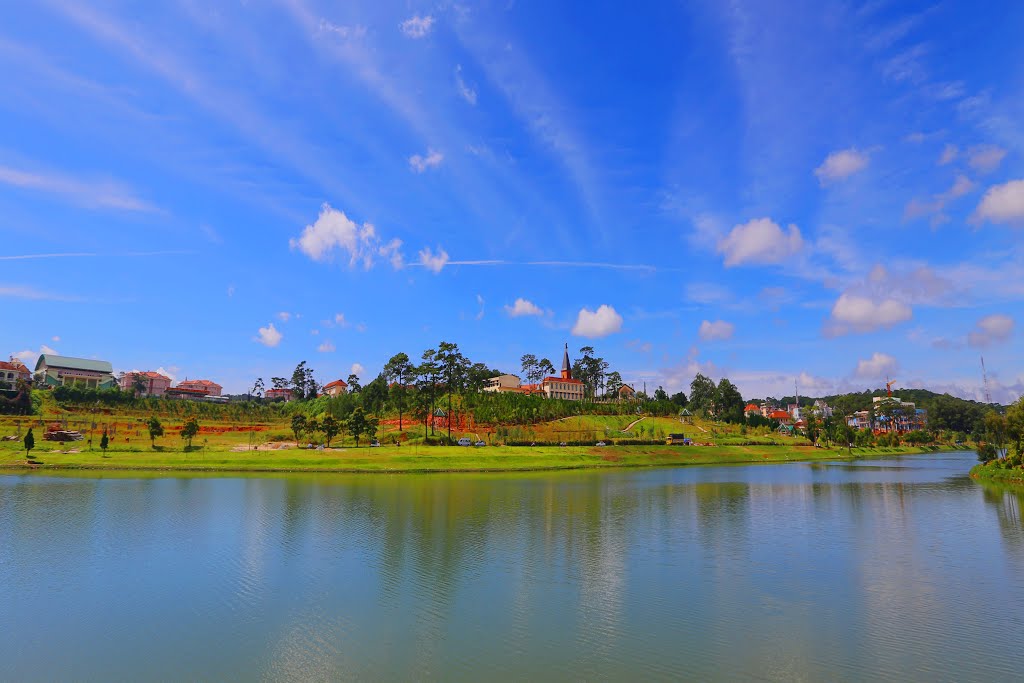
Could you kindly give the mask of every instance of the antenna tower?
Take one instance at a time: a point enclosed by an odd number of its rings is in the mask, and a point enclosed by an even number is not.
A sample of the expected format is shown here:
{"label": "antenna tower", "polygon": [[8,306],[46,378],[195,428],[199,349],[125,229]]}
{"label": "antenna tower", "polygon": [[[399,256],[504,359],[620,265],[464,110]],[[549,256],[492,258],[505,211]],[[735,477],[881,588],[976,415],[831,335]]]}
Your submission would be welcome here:
{"label": "antenna tower", "polygon": [[983,376],[983,387],[985,400],[988,405],[992,403],[987,376],[987,372],[986,370],[983,356],[981,356],[981,365]]}

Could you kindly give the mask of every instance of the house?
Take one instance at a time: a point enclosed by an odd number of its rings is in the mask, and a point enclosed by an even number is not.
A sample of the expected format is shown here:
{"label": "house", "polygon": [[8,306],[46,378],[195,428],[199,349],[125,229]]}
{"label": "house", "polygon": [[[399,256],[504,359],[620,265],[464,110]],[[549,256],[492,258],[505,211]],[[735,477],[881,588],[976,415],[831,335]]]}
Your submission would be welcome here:
{"label": "house", "polygon": [[222,390],[222,386],[209,380],[190,380],[186,379],[176,385],[176,388],[194,391],[203,391],[205,396],[217,397],[221,396]]}
{"label": "house", "polygon": [[66,385],[75,385],[90,389],[100,389],[113,388],[116,384],[111,364],[107,361],[85,359],[59,356],[54,354],[42,354],[37,361],[35,368],[35,374],[38,385],[50,388]]}
{"label": "house", "polygon": [[775,409],[769,413],[768,418],[771,419],[776,420],[783,424],[790,424],[792,421],[792,416],[787,411],[779,409]]}
{"label": "house", "polygon": [[288,388],[272,388],[265,391],[265,399],[272,401],[281,401],[288,402],[294,399],[294,395],[292,389]]}
{"label": "house", "polygon": [[348,384],[340,379],[328,383],[322,387],[322,394],[334,397],[347,393]]}
{"label": "house", "polygon": [[897,397],[873,397],[872,409],[858,411],[846,417],[847,425],[857,429],[870,430],[876,434],[889,433],[904,433],[912,431],[925,430],[927,423],[927,414],[925,410],[917,408],[915,403],[901,400]]}
{"label": "house", "polygon": [[624,401],[634,400],[636,397],[636,392],[634,388],[628,385],[624,384],[617,390],[618,399]]}
{"label": "house", "polygon": [[166,391],[171,387],[172,379],[159,373],[150,371],[133,371],[122,374],[119,381],[120,388],[123,392],[136,393],[138,380],[141,380],[142,386],[141,394],[146,396],[155,397],[163,396]]}
{"label": "house", "polygon": [[761,408],[757,404],[750,403],[745,406],[744,414],[747,419],[753,415],[761,415]]}
{"label": "house", "polygon": [[0,361],[0,389],[6,389],[13,390],[17,389],[19,380],[27,382],[30,382],[32,377],[31,371],[17,358],[12,356],[9,362]]}
{"label": "house", "polygon": [[543,379],[540,384],[541,389],[547,398],[556,398],[566,400],[583,401],[585,396],[585,386],[583,382],[572,377],[571,368],[566,343],[564,352],[561,372],[559,377],[550,376]]}
{"label": "house", "polygon": [[833,410],[823,399],[816,399],[810,411],[820,418],[825,419],[833,417]]}
{"label": "house", "polygon": [[510,374],[504,374],[486,379],[483,391],[491,393],[508,392],[519,392],[522,387],[520,379],[518,376]]}

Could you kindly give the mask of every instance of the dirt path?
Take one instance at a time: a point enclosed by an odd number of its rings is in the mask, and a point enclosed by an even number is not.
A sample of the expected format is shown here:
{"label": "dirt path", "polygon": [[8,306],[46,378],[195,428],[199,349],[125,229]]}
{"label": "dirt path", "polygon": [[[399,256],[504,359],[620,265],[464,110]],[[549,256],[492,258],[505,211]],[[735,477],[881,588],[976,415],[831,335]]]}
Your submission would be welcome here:
{"label": "dirt path", "polygon": [[621,430],[621,432],[629,432],[637,424],[647,418],[645,416],[639,418],[631,423]]}

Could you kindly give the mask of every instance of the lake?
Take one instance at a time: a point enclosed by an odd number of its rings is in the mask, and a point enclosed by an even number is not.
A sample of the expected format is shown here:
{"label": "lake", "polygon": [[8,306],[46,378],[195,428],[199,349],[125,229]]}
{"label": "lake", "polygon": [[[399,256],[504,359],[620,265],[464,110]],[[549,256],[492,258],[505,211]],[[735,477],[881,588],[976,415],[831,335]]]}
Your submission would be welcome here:
{"label": "lake", "polygon": [[1019,640],[1024,631],[1024,493],[975,483],[966,476],[975,456],[966,452],[830,463],[516,474],[336,475],[181,477],[0,475],[0,677],[4,680],[258,680],[397,679],[467,680],[664,679],[721,680],[1023,680]]}

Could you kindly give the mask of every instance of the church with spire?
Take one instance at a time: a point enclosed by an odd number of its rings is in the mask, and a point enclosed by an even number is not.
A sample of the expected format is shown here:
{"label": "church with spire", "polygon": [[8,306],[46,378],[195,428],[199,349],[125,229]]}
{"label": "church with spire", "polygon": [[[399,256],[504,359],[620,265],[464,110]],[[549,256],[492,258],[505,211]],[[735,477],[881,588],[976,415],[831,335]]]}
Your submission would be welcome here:
{"label": "church with spire", "polygon": [[585,395],[585,388],[583,382],[572,377],[572,368],[566,343],[564,350],[560,377],[551,376],[544,378],[540,384],[540,389],[547,398],[582,401]]}

